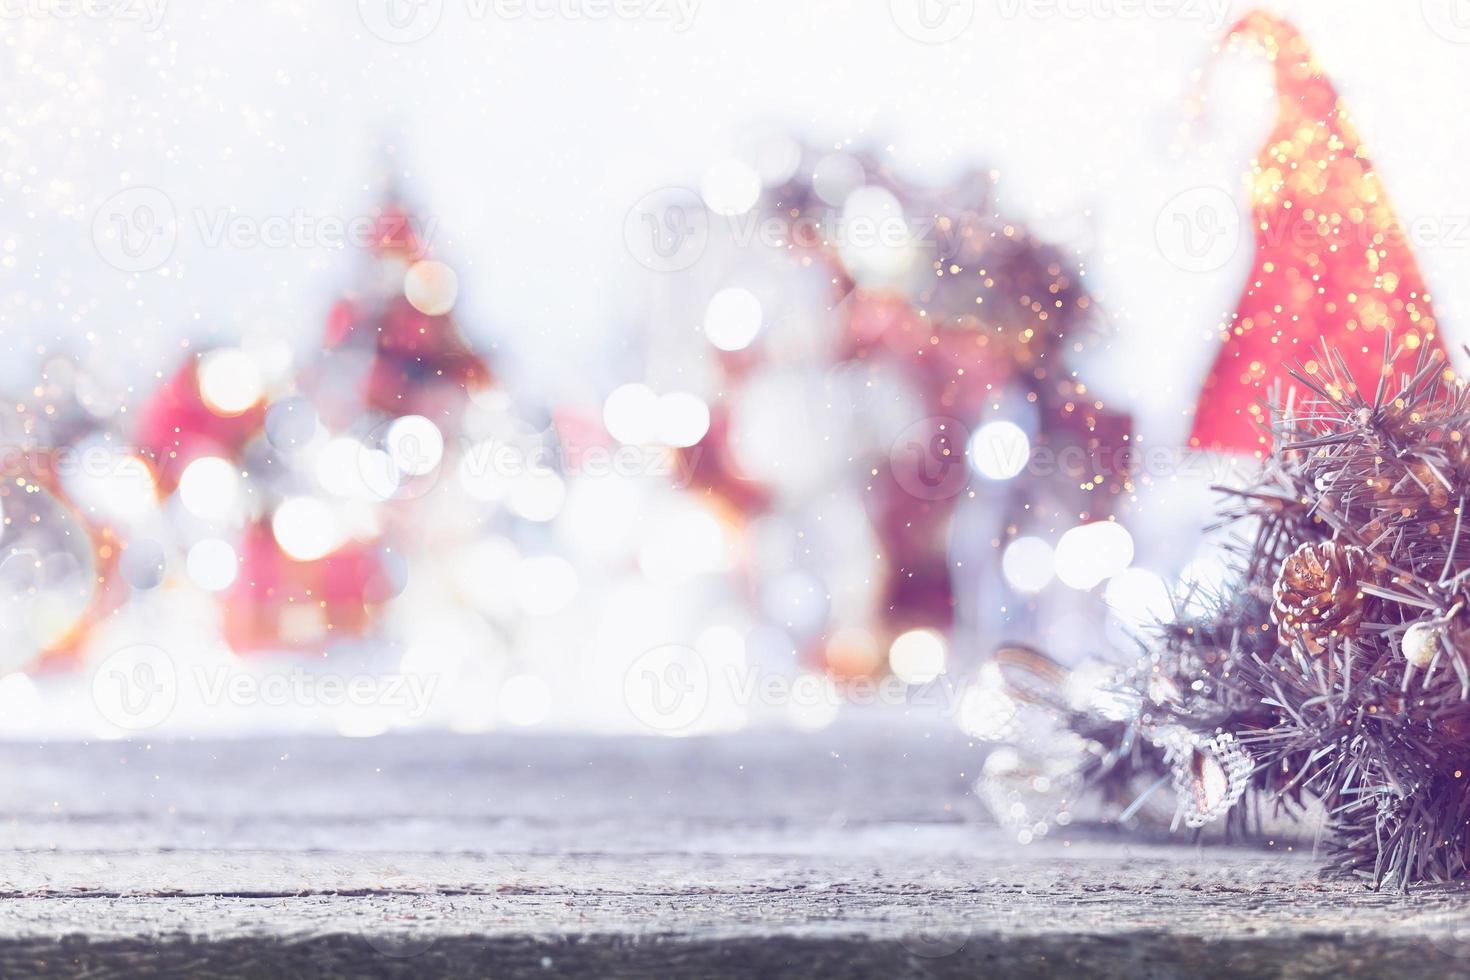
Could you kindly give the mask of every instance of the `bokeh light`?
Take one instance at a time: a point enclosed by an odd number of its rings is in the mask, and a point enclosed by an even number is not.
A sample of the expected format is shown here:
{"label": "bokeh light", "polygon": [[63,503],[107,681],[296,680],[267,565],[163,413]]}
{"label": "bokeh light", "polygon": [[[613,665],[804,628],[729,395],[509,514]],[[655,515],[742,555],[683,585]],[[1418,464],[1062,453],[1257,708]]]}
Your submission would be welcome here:
{"label": "bokeh light", "polygon": [[315,450],[314,476],[322,490],[338,498],[376,503],[389,499],[397,492],[401,473],[392,457],[382,449],[371,449],[352,437],[340,437],[329,441]]}
{"label": "bokeh light", "polygon": [[556,473],[543,470],[533,470],[518,476],[512,481],[508,501],[511,511],[526,520],[541,523],[552,521],[560,513],[566,497],[566,484]]}
{"label": "bokeh light", "polygon": [[233,585],[238,573],[238,560],[234,548],[226,541],[219,539],[206,539],[191,546],[186,559],[186,571],[191,581],[200,588],[213,592],[223,591]]}
{"label": "bokeh light", "polygon": [[706,308],[703,321],[704,332],[712,344],[721,350],[734,352],[745,349],[753,342],[761,330],[763,319],[763,310],[759,299],[747,289],[736,287],[721,290],[713,296]]}
{"label": "bokeh light", "polygon": [[1056,575],[1065,585],[1080,590],[1088,590],[1128,567],[1133,558],[1134,548],[1132,538],[1128,531],[1119,524],[1109,521],[1099,521],[1077,526],[1067,531],[1058,542],[1055,552]]}
{"label": "bokeh light", "polygon": [[866,178],[863,166],[855,157],[844,153],[835,153],[821,158],[815,165],[812,177],[812,186],[819,198],[829,206],[840,207],[855,190],[864,185]]}
{"label": "bokeh light", "polygon": [[1104,591],[1104,598],[1111,611],[1126,625],[1140,627],[1172,622],[1175,616],[1174,604],[1168,584],[1157,573],[1141,568],[1130,568],[1110,577]]}
{"label": "bokeh light", "polygon": [[147,462],[135,456],[121,454],[108,444],[98,440],[85,442],[79,449],[78,456],[86,463],[65,475],[66,487],[75,503],[81,508],[110,520],[125,523],[140,523],[156,514],[158,509],[158,491],[153,469]]}
{"label": "bokeh light", "polygon": [[181,475],[178,488],[179,498],[189,512],[203,520],[217,522],[226,520],[235,513],[240,487],[239,473],[231,463],[219,457],[202,457],[191,461]]}
{"label": "bokeh light", "polygon": [[843,262],[856,278],[865,283],[885,283],[900,277],[915,261],[919,253],[913,246],[902,204],[895,194],[885,188],[866,186],[853,190],[845,199],[841,216],[839,244]]}
{"label": "bokeh light", "polygon": [[607,397],[603,409],[603,423],[610,435],[625,445],[643,445],[651,443],[657,439],[660,420],[660,398],[650,387],[640,383],[629,383],[618,387]]}
{"label": "bokeh light", "polygon": [[1047,542],[1037,537],[1028,536],[1015,539],[1006,547],[1002,557],[1002,573],[1008,585],[1018,592],[1031,594],[1039,592],[1047,586],[1055,576],[1054,551]]}
{"label": "bokeh light", "polygon": [[224,348],[204,354],[200,359],[197,377],[201,397],[208,408],[217,415],[228,417],[240,415],[257,404],[263,396],[263,384],[260,371],[253,358],[237,348]]}
{"label": "bokeh light", "polygon": [[655,526],[639,551],[638,560],[640,568],[651,581],[662,584],[674,584],[694,575],[716,572],[726,566],[728,543],[724,529],[716,516],[701,505],[687,504],[675,508]]}
{"label": "bokeh light", "polygon": [[276,510],[272,519],[272,529],[278,544],[286,555],[297,561],[311,561],[326,557],[343,543],[343,533],[336,512],[322,501],[311,497],[296,497],[285,500]]}
{"label": "bokeh light", "polygon": [[453,308],[457,299],[459,286],[457,274],[446,264],[433,260],[424,260],[415,263],[406,271],[404,279],[404,294],[410,304],[419,312],[429,316],[441,316],[449,313]]}
{"label": "bokeh light", "polygon": [[444,455],[444,441],[442,433],[432,421],[420,415],[409,415],[394,420],[386,431],[384,442],[386,451],[399,471],[406,476],[422,476],[433,472],[438,466]]}
{"label": "bokeh light", "polygon": [[678,448],[696,445],[708,431],[710,423],[710,411],[704,401],[693,394],[678,392],[662,395],[658,401],[657,439],[662,444]]}
{"label": "bokeh light", "polygon": [[1003,689],[1004,682],[999,667],[993,662],[982,666],[976,683],[968,687],[961,699],[958,719],[960,728],[971,737],[986,741],[998,741],[1014,736],[1019,707]]}
{"label": "bokeh light", "polygon": [[1005,420],[987,423],[976,430],[969,439],[968,454],[972,468],[984,478],[998,481],[1012,478],[1023,472],[1027,465],[1030,453],[1030,441],[1025,431],[1015,423]]}
{"label": "bokeh light", "polygon": [[936,631],[925,629],[917,629],[905,632],[896,637],[890,646],[889,665],[894,674],[907,684],[918,685],[930,682],[946,671],[946,646],[944,638]]}
{"label": "bokeh light", "polygon": [[702,197],[707,207],[716,215],[733,216],[746,213],[756,204],[761,192],[761,179],[759,174],[746,163],[732,158],[715,163],[706,171],[700,187]]}

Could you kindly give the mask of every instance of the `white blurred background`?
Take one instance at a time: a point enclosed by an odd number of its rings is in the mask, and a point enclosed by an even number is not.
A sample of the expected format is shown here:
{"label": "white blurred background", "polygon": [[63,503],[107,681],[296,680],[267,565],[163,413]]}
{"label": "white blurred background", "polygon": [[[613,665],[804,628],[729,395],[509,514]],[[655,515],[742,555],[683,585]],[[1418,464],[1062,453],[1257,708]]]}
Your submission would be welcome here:
{"label": "white blurred background", "polygon": [[[1272,119],[1261,72],[1218,73],[1205,115],[1192,121],[1187,100],[1223,26],[1258,5],[1185,0],[1147,5],[1172,16],[1127,15],[1129,0],[1013,5],[1007,0],[958,0],[974,20],[950,43],[919,43],[900,30],[888,2],[698,1],[684,30],[673,6],[647,5],[647,19],[477,16],[473,0],[444,0],[437,28],[417,44],[388,44],[364,26],[384,0],[331,3],[171,1],[151,32],[140,0],[138,20],[3,16],[6,99],[0,141],[0,321],[7,374],[26,375],[36,339],[86,336],[144,379],[179,337],[270,330],[303,346],[316,342],[325,271],[345,270],[352,256],[327,248],[213,249],[186,232],[165,275],[138,280],[109,269],[93,249],[89,226],[96,207],[126,185],[164,187],[180,210],[229,208],[245,215],[358,215],[374,199],[384,146],[391,146],[413,200],[439,224],[435,244],[462,271],[462,319],[477,338],[510,356],[551,402],[617,383],[625,329],[659,280],[623,250],[622,221],[644,193],[669,185],[687,186],[734,151],[749,125],[775,120],[818,141],[886,146],[906,177],[936,184],[977,163],[1000,171],[1001,207],[1081,253],[1093,288],[1117,326],[1119,362],[1156,366],[1116,377],[1127,396],[1167,417],[1187,406],[1212,354],[1217,318],[1232,308],[1250,253],[1213,273],[1183,273],[1158,256],[1153,223],[1170,196],[1193,185],[1234,185]],[[1402,217],[1470,215],[1470,184],[1461,178],[1470,120],[1447,109],[1470,82],[1470,31],[1445,31],[1462,2],[1304,2],[1267,4],[1294,19],[1340,88]],[[1453,336],[1470,336],[1470,241],[1418,250],[1441,316]],[[46,8],[48,0],[16,0],[6,11]]]}
{"label": "white blurred background", "polygon": [[[75,17],[65,0],[12,0],[0,16],[5,98],[0,135],[0,392],[25,390],[48,352],[70,351],[105,373],[124,404],[141,400],[190,345],[285,342],[303,357],[317,345],[326,308],[359,268],[353,251],[310,240],[280,246],[212,245],[191,215],[349,217],[369,213],[386,168],[432,230],[433,249],[459,271],[458,319],[515,390],[598,417],[606,395],[645,372],[644,323],[669,287],[668,276],[640,265],[625,247],[625,221],[638,200],[664,187],[700,187],[762,129],[778,126],[820,146],[881,149],[907,181],[938,186],[977,166],[998,172],[999,208],[1073,254],[1114,330],[1106,364],[1093,368],[1091,386],[1152,442],[1182,443],[1197,391],[1251,261],[1248,241],[1218,270],[1185,272],[1159,251],[1155,225],[1171,198],[1194,187],[1224,187],[1245,205],[1241,176],[1275,118],[1272,90],[1260,61],[1229,62],[1200,82],[1221,32],[1255,5],[1206,0],[1030,2],[1015,0],[793,0],[479,3],[468,0],[344,0],[334,3],[122,0]],[[1461,178],[1470,120],[1448,108],[1470,85],[1470,4],[1449,0],[1398,3],[1304,1],[1264,5],[1294,20],[1339,89],[1402,220],[1431,219],[1448,233],[1416,249],[1445,332],[1455,345],[1470,337],[1470,185]],[[111,195],[138,184],[163,189],[184,221],[171,259],[158,271],[136,276],[109,266],[92,242],[93,214]],[[619,682],[568,662],[556,671],[501,672],[483,695],[516,725],[598,723],[595,695],[562,698],[557,676],[580,672],[589,686]],[[1207,512],[1197,483],[1158,489],[1134,521],[1190,527]],[[621,597],[598,629],[655,635],[647,614]],[[46,728],[42,702],[26,691],[34,718],[19,727]],[[373,733],[388,723],[336,722],[340,731]],[[566,656],[564,634],[535,641]],[[427,637],[430,661],[453,644]]]}

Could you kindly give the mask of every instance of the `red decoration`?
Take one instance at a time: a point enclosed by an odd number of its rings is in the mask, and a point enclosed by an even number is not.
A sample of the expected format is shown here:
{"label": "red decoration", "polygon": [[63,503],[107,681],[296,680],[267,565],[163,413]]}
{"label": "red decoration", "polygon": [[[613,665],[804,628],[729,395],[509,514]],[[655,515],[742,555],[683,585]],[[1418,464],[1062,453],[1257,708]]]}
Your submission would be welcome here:
{"label": "red decoration", "polygon": [[152,461],[159,493],[165,496],[173,493],[187,464],[206,455],[236,460],[246,443],[260,431],[266,415],[263,401],[236,415],[221,415],[211,410],[201,395],[198,376],[199,356],[191,356],[170,379],[152,393],[139,410],[139,420],[135,437],[138,447]]}
{"label": "red decoration", "polygon": [[[366,407],[394,416],[418,413],[435,419],[441,410],[463,398],[465,391],[486,388],[494,381],[489,367],[465,339],[452,315],[429,315],[415,308],[396,284],[390,295],[380,301],[351,296],[338,301],[329,314],[323,341],[324,356],[312,372],[307,386],[317,390],[320,412],[332,423],[347,424]],[[428,247],[415,236],[405,207],[392,198],[380,210],[373,254],[377,262],[398,265],[405,274],[414,263],[429,259]]]}
{"label": "red decoration", "polygon": [[64,633],[38,655],[37,666],[46,669],[71,667],[80,658],[84,644],[93,629],[120,607],[127,597],[128,589],[118,569],[123,546],[115,530],[107,524],[98,522],[72,501],[59,475],[61,468],[55,453],[47,450],[36,450],[5,461],[8,465],[0,466],[0,503],[12,493],[23,495],[38,490],[51,497],[86,534],[93,563],[93,585],[86,605]]}
{"label": "red decoration", "polygon": [[690,489],[707,497],[726,520],[743,528],[753,519],[771,508],[773,494],[768,486],[747,478],[739,472],[731,439],[731,412],[725,403],[716,403],[710,407],[710,425],[704,437],[694,446],[679,450],[679,469],[687,478]]}
{"label": "red decoration", "polygon": [[1278,17],[1257,10],[1239,21],[1228,34],[1229,47],[1248,45],[1262,50],[1274,67],[1279,109],[1277,123],[1252,168],[1251,213],[1257,237],[1255,260],[1238,306],[1222,336],[1224,344],[1205,382],[1190,445],[1262,453],[1268,440],[1258,427],[1274,383],[1290,384],[1288,366],[1301,359],[1312,373],[1311,350],[1324,342],[1340,351],[1350,374],[1361,382],[1379,377],[1386,331],[1411,359],[1422,345],[1444,352],[1423,279],[1380,179],[1363,150],[1345,106],[1322,67],[1295,28]]}
{"label": "red decoration", "polygon": [[332,639],[364,635],[373,623],[373,605],[395,594],[377,546],[352,542],[315,561],[296,561],[283,554],[268,523],[261,522],[249,528],[241,545],[239,573],[224,605],[224,635],[231,648],[238,653],[300,651],[321,652]]}
{"label": "red decoration", "polygon": [[[794,228],[783,248],[792,266],[826,285],[837,337],[828,366],[869,367],[874,391],[918,410],[895,446],[875,445],[853,464],[876,541],[882,581],[871,627],[880,650],[909,629],[949,630],[954,624],[957,599],[952,573],[951,534],[957,506],[974,480],[966,453],[970,427],[1011,415],[1026,423],[1032,446],[1074,458],[1085,473],[1062,474],[1063,488],[1042,493],[1017,475],[1008,506],[994,508],[996,540],[978,543],[995,550],[1018,531],[1013,520],[1037,518],[1045,500],[1048,533],[1086,519],[1108,518],[1127,481],[1128,416],[1105,409],[1070,370],[1074,356],[1097,344],[1096,314],[1078,275],[1062,255],[996,214],[990,174],[976,173],[931,197],[897,180],[875,160],[859,156],[866,184],[892,192],[916,225],[931,227],[934,240],[923,275],[862,286],[838,244],[841,235],[804,233],[802,229],[828,229],[831,209],[803,176],[767,196],[766,212]],[[720,501],[739,523],[782,505],[770,489],[743,478],[730,442],[729,400],[714,402],[708,435],[687,456],[695,488]],[[726,398],[772,353],[762,337],[748,349],[719,355]],[[881,660],[854,658],[867,667],[853,670],[842,650],[832,651],[824,635],[823,650],[805,651],[841,675],[881,669]]]}
{"label": "red decoration", "polygon": [[[1010,411],[1019,397],[1035,410],[1034,446],[1058,454],[1069,448],[1080,449],[1090,468],[1069,487],[1077,504],[1067,523],[1094,509],[1093,519],[1109,516],[1114,496],[1123,490],[1129,474],[1126,450],[1132,426],[1127,415],[1106,409],[1066,367],[1069,348],[1082,342],[1093,314],[1091,299],[1060,255],[1016,226],[1000,222],[985,204],[989,183],[977,178],[957,191],[958,205],[940,201],[953,210],[936,224],[950,233],[934,268],[943,273],[912,299],[894,291],[855,290],[849,305],[848,334],[854,359],[888,361],[908,374],[927,414],[904,433],[904,443],[876,464],[867,500],[887,570],[882,626],[890,636],[911,628],[949,629],[956,602],[950,582],[949,534],[955,511],[969,480],[966,439],[970,428],[986,420],[993,402]],[[1022,490],[1010,519],[1021,517],[1021,502],[1037,503]],[[1090,506],[1089,494],[1096,492],[1103,507]]]}
{"label": "red decoration", "polygon": [[[375,413],[390,417],[418,414],[433,419],[448,436],[469,392],[492,384],[492,374],[486,362],[470,348],[452,315],[422,313],[406,297],[403,278],[416,262],[428,261],[428,246],[417,237],[406,208],[392,196],[380,210],[372,254],[375,269],[368,285],[390,283],[385,295],[351,296],[336,302],[327,317],[321,358],[305,372],[303,383],[323,421],[331,428],[350,428]],[[368,634],[376,620],[376,607],[396,594],[383,542],[350,542],[319,560],[298,561],[285,554],[266,521],[249,528],[242,549],[240,571],[225,608],[225,637],[236,653],[324,649],[331,639]],[[453,276],[444,266],[438,274]]]}

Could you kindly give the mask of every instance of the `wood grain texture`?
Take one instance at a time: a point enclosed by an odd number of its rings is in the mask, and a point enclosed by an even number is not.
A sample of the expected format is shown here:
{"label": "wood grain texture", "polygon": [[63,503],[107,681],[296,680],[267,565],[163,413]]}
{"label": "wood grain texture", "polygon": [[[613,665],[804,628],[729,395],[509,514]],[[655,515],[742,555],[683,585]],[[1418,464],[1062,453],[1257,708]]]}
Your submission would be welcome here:
{"label": "wood grain texture", "polygon": [[623,977],[668,976],[1299,976],[1470,975],[1470,895],[1457,888],[1424,889],[1408,896],[1371,892],[1359,881],[1321,876],[1309,847],[1204,846],[1083,828],[1024,847],[984,820],[969,792],[980,751],[956,735],[854,726],[810,736],[743,736],[699,740],[405,736],[360,740],[272,739],[214,743],[0,746],[0,809],[7,840],[0,872],[0,977],[117,975]]}

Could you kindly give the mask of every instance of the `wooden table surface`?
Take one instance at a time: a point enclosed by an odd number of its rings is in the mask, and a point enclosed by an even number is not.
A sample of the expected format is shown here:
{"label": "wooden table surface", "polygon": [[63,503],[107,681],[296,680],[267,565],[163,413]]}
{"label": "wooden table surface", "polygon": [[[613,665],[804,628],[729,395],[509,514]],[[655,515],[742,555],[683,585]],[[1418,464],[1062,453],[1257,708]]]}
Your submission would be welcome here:
{"label": "wooden table surface", "polygon": [[746,735],[701,739],[413,735],[367,739],[277,738],[217,742],[3,745],[0,809],[9,840],[0,873],[0,975],[492,976],[497,977],[793,976],[1470,976],[1470,891],[1428,888],[1407,895],[1371,892],[1359,881],[1322,876],[1309,849],[1196,846],[1081,827],[1024,847],[985,819],[971,791],[981,751],[958,735],[849,725],[814,735]]}

